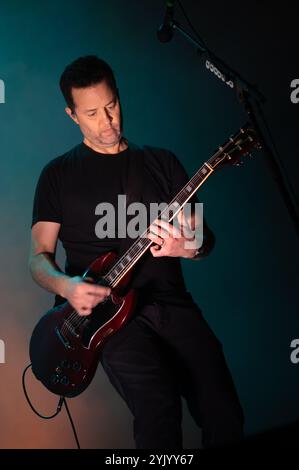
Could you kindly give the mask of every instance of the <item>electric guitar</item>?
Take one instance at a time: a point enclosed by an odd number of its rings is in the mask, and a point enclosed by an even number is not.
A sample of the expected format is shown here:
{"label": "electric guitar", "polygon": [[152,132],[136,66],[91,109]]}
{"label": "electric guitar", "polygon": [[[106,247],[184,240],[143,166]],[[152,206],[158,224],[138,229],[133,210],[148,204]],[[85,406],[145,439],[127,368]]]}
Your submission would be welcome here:
{"label": "electric guitar", "polygon": [[[100,357],[101,348],[105,340],[123,326],[130,318],[136,305],[137,295],[136,291],[129,288],[132,269],[137,262],[148,249],[153,242],[145,236],[149,231],[149,226],[144,233],[140,236],[120,258],[114,252],[109,252],[97,258],[88,268],[83,276],[87,280],[92,279],[94,283],[111,287],[111,294],[101,303],[96,306],[88,316],[80,316],[68,302],[51,309],[40,319],[33,331],[30,342],[30,355],[33,372],[48,390],[60,396],[71,397],[77,396],[85,390],[91,382],[96,371]],[[252,149],[261,147],[255,130],[248,123],[216,151],[210,159],[205,162],[162,212],[159,217],[170,223],[192,196],[214,171],[227,165],[240,165],[242,156],[248,155]]]}

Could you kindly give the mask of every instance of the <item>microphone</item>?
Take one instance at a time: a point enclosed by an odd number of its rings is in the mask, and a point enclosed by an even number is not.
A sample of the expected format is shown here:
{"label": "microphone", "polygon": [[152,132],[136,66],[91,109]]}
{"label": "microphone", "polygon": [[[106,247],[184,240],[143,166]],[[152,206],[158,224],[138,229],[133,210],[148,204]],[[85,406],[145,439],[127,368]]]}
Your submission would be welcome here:
{"label": "microphone", "polygon": [[159,41],[162,42],[168,42],[172,39],[173,35],[173,28],[172,26],[174,14],[174,8],[175,0],[167,0],[166,3],[166,9],[163,22],[160,26],[157,32],[157,36]]}

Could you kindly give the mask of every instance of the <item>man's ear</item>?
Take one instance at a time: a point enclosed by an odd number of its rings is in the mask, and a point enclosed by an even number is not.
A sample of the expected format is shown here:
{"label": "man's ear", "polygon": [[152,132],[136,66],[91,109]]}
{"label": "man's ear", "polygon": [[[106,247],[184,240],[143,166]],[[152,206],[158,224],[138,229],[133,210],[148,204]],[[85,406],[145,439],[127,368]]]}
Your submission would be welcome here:
{"label": "man's ear", "polygon": [[79,124],[78,120],[75,113],[70,107],[66,107],[65,110],[65,111],[71,118],[76,124]]}

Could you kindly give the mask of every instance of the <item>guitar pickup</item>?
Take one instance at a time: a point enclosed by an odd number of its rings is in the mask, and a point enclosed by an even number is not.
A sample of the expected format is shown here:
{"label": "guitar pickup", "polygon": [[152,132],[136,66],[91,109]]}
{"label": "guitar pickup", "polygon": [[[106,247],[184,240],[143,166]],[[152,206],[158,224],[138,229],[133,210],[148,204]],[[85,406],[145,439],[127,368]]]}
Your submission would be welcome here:
{"label": "guitar pickup", "polygon": [[74,348],[69,341],[65,337],[61,332],[57,326],[55,329],[55,332],[59,339],[62,343],[66,349],[71,350],[69,349],[74,349]]}

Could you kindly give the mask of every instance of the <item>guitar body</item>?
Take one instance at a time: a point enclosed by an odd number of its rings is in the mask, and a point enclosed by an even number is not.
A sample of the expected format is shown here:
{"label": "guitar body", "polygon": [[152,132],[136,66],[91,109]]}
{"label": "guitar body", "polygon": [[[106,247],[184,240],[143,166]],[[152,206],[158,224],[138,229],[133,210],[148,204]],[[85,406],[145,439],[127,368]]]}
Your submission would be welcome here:
{"label": "guitar body", "polygon": [[[96,371],[100,357],[101,347],[106,339],[124,325],[131,315],[136,304],[136,292],[132,289],[125,292],[130,279],[130,271],[121,280],[104,302],[97,305],[93,310],[91,315],[79,317],[74,311],[73,307],[67,302],[48,311],[40,320],[33,331],[30,343],[30,355],[33,372],[46,388],[55,394],[67,397],[73,397],[83,392],[91,382]],[[118,257],[114,253],[109,252],[96,259],[90,266],[83,277],[91,278],[100,285],[103,274],[107,273]]]}

